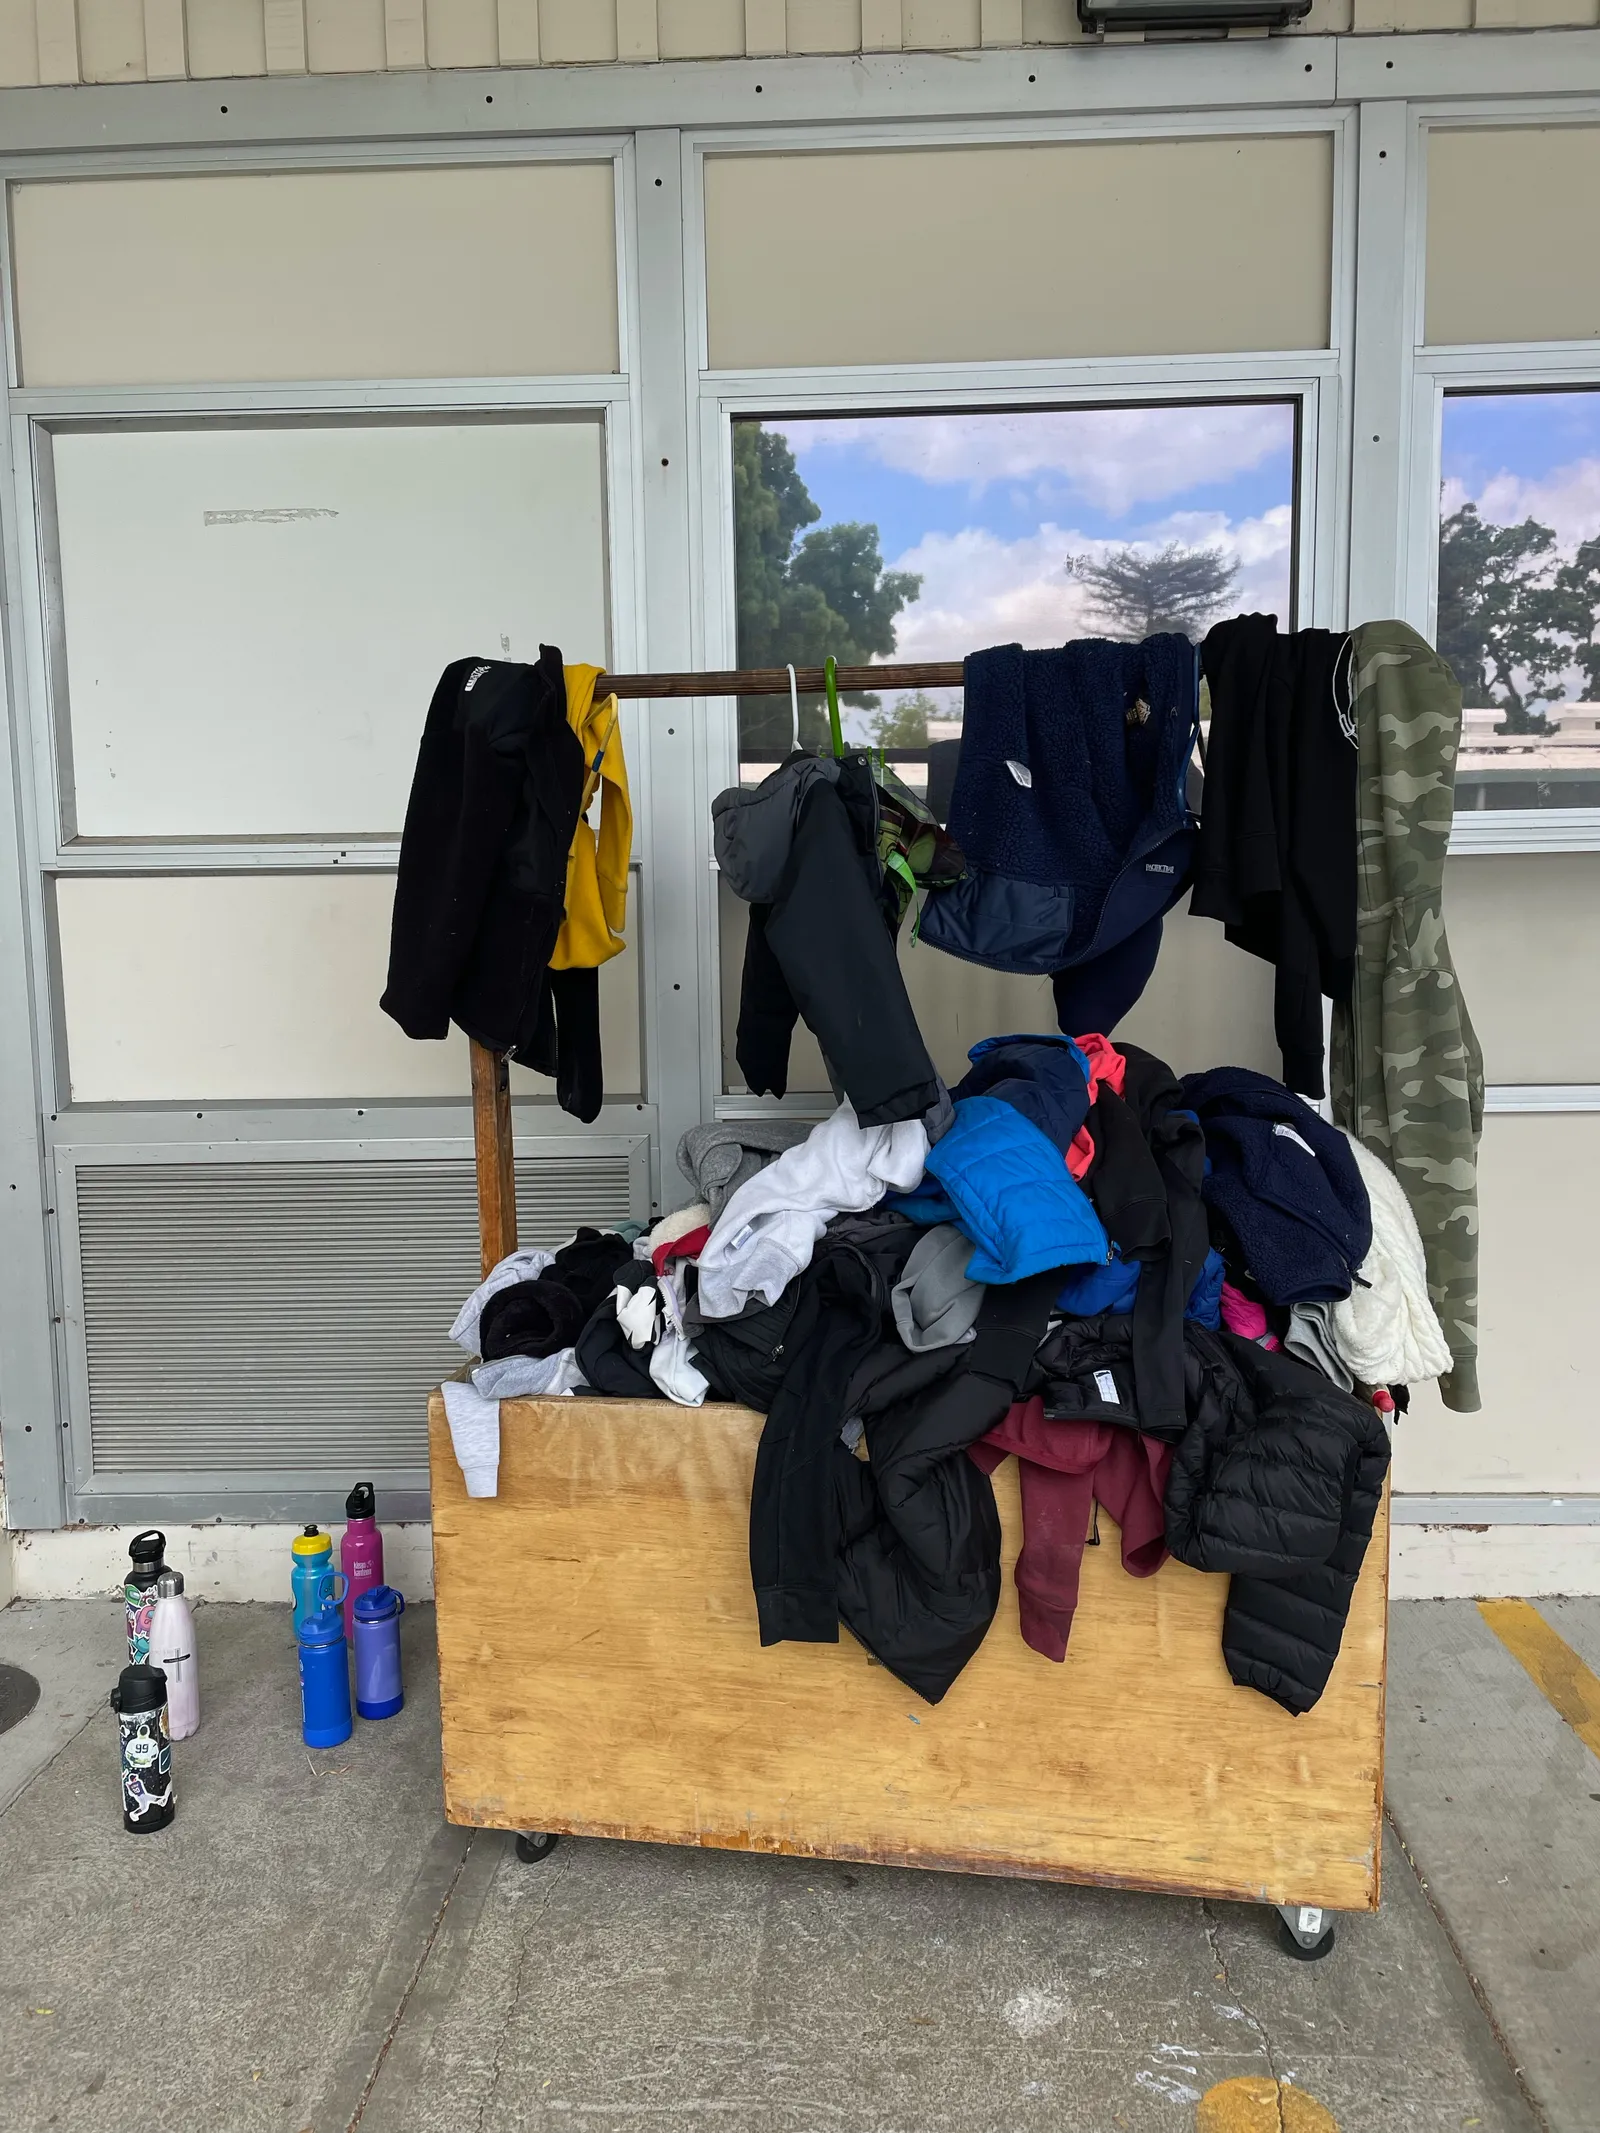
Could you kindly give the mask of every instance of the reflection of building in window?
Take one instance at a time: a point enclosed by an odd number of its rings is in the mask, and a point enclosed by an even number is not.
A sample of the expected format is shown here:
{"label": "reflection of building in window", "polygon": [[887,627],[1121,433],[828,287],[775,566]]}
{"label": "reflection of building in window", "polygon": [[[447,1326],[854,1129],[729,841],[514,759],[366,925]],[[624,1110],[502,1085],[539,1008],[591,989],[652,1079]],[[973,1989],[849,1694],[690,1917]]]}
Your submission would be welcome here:
{"label": "reflection of building in window", "polygon": [[1600,807],[1600,703],[1576,702],[1548,706],[1549,731],[1538,733],[1508,733],[1497,730],[1507,724],[1504,705],[1464,708],[1456,784],[1457,808],[1480,809],[1540,806]]}

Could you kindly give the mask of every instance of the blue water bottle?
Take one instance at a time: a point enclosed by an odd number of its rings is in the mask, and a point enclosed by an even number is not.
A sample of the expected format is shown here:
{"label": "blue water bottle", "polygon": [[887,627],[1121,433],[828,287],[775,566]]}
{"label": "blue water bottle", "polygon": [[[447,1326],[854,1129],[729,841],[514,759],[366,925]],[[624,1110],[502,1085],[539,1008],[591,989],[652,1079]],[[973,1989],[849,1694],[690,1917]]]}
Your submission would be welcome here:
{"label": "blue water bottle", "polygon": [[342,1603],[345,1583],[342,1573],[332,1569],[332,1537],[314,1524],[308,1524],[292,1544],[291,1590],[293,1603],[293,1625],[297,1635],[307,1617],[332,1604]]}
{"label": "blue water bottle", "polygon": [[350,1739],[353,1728],[349,1681],[348,1653],[340,1607],[329,1604],[300,1622],[297,1635],[303,1714],[302,1736],[309,1747],[330,1748]]}
{"label": "blue water bottle", "polygon": [[365,1720],[380,1720],[397,1714],[403,1706],[399,1620],[405,1606],[403,1595],[384,1584],[358,1595],[354,1603],[354,1644],[356,1712]]}

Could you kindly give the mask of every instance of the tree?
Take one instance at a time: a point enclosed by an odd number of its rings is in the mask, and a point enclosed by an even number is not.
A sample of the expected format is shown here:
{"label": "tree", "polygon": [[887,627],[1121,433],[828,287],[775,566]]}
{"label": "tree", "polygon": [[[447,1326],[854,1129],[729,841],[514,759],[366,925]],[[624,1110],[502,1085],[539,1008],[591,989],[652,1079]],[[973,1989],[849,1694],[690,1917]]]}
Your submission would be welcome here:
{"label": "tree", "polygon": [[922,748],[928,746],[928,718],[939,709],[933,699],[924,692],[918,691],[900,699],[892,708],[877,711],[869,723],[874,746],[884,748]]}
{"label": "tree", "polygon": [[1600,701],[1600,535],[1581,543],[1572,562],[1561,567],[1555,575],[1555,589],[1562,604],[1561,625],[1573,641],[1574,661],[1585,677],[1585,698],[1591,702]]}
{"label": "tree", "polygon": [[[817,527],[821,514],[800,476],[786,438],[752,421],[733,424],[733,450],[737,655],[741,667],[821,664],[830,653],[842,664],[861,664],[895,650],[895,618],[920,592],[920,576],[884,569],[876,526],[855,521]],[[780,699],[748,699],[740,703],[741,753],[785,752],[791,740],[791,708]],[[827,732],[821,697],[801,698],[801,734],[805,746],[818,746]],[[850,702],[873,709],[876,697],[854,696]]]}
{"label": "tree", "polygon": [[1503,734],[1548,733],[1550,724],[1537,704],[1559,693],[1563,671],[1571,664],[1572,646],[1561,638],[1578,634],[1581,600],[1578,577],[1562,585],[1578,565],[1555,571],[1555,532],[1530,517],[1517,525],[1497,525],[1482,519],[1475,504],[1467,502],[1442,522],[1440,527],[1437,648],[1460,682],[1466,700],[1503,705],[1507,717],[1495,730]]}
{"label": "tree", "polygon": [[1240,566],[1217,547],[1189,548],[1174,540],[1155,553],[1127,547],[1112,551],[1099,561],[1086,555],[1069,556],[1066,570],[1091,592],[1091,616],[1109,635],[1136,641],[1163,631],[1198,637],[1230,606]]}

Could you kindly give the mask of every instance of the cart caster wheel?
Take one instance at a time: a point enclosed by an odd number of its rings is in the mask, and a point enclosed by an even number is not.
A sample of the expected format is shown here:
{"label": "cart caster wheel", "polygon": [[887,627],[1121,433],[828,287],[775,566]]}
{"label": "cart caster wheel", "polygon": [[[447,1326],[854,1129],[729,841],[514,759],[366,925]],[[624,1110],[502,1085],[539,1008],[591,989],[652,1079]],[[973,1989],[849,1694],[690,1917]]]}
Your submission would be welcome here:
{"label": "cart caster wheel", "polygon": [[515,1839],[515,1850],[517,1858],[524,1863],[538,1863],[549,1857],[557,1845],[558,1837],[557,1833],[535,1831],[517,1833]]}
{"label": "cart caster wheel", "polygon": [[1279,1906],[1279,1945],[1295,1960],[1306,1962],[1320,1961],[1331,1952],[1335,1943],[1335,1925],[1327,1912],[1315,1907]]}

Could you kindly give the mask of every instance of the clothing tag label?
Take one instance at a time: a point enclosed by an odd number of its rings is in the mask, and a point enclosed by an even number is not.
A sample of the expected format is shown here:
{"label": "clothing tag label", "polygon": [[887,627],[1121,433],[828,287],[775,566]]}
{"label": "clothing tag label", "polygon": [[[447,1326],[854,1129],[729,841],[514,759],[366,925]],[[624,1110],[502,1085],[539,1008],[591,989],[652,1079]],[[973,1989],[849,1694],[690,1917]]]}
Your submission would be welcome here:
{"label": "clothing tag label", "polygon": [[1117,1390],[1116,1381],[1113,1373],[1107,1370],[1096,1370],[1094,1374],[1095,1384],[1100,1397],[1111,1404],[1121,1404]]}
{"label": "clothing tag label", "polygon": [[735,1236],[728,1240],[727,1251],[731,1253],[737,1253],[748,1247],[755,1235],[754,1223],[746,1223]]}
{"label": "clothing tag label", "polygon": [[479,664],[472,672],[463,686],[463,693],[471,693],[479,680],[489,672],[488,664]]}
{"label": "clothing tag label", "polygon": [[1026,765],[1007,758],[1007,768],[1017,784],[1026,789],[1031,789],[1033,782],[1030,769]]}
{"label": "clothing tag label", "polygon": [[1274,1123],[1273,1131],[1275,1136],[1283,1137],[1292,1141],[1315,1160],[1315,1152],[1300,1134],[1291,1126],[1282,1122]]}

